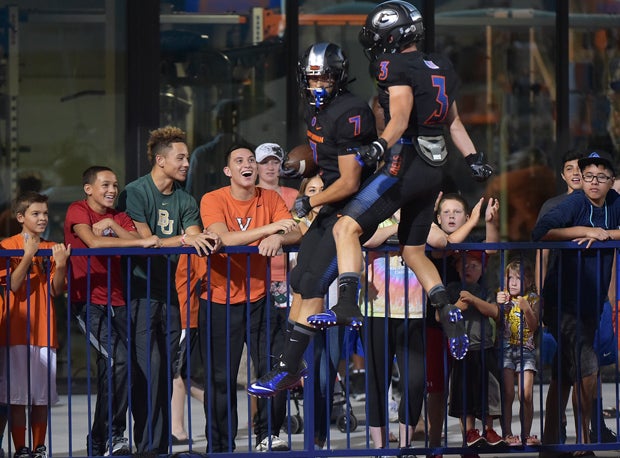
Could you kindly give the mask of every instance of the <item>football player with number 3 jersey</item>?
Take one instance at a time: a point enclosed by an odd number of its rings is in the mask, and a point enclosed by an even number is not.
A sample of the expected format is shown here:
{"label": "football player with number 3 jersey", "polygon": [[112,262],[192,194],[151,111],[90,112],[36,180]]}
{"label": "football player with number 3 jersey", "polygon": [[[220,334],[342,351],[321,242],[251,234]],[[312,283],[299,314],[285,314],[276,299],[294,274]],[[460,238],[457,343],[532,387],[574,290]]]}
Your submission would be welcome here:
{"label": "football player with number 3 jersey", "polygon": [[383,159],[385,164],[364,186],[343,211],[343,216],[334,227],[338,256],[339,280],[339,302],[329,311],[309,317],[309,323],[321,327],[356,322],[361,313],[357,304],[360,276],[359,269],[362,259],[360,240],[371,236],[378,225],[401,207],[401,219],[398,232],[399,241],[403,248],[402,256],[427,292],[449,341],[449,350],[456,359],[463,359],[469,344],[460,310],[450,302],[438,271],[425,254],[425,244],[434,214],[434,203],[443,182],[443,165],[448,157],[443,131],[447,125],[453,141],[470,166],[474,179],[482,181],[492,175],[492,169],[483,162],[482,154],[477,152],[459,117],[455,101],[458,79],[448,58],[434,54],[423,54],[416,45],[422,38],[424,29],[422,17],[416,8],[404,1],[388,1],[377,6],[368,16],[359,36],[377,82],[380,104],[385,114],[386,127],[377,141],[357,148],[357,154],[364,163],[371,164]]}

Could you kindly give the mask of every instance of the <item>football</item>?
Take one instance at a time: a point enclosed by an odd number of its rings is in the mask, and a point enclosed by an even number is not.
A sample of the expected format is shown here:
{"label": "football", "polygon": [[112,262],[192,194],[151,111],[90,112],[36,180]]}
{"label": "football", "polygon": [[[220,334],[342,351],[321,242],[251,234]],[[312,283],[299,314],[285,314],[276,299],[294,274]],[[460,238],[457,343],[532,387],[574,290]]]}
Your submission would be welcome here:
{"label": "football", "polygon": [[314,159],[313,151],[307,143],[304,143],[293,148],[287,153],[282,164],[283,175],[290,177],[312,177],[318,173],[318,167]]}

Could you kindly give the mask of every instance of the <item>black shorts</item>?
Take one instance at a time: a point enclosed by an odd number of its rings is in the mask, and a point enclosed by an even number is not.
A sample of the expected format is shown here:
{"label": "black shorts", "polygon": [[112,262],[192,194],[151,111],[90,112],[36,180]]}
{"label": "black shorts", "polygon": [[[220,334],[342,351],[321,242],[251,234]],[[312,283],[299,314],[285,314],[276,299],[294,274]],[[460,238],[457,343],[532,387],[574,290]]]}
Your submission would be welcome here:
{"label": "black shorts", "polygon": [[293,291],[300,294],[305,299],[325,297],[331,283],[336,279],[338,274],[335,243],[333,235],[333,228],[339,217],[339,210],[326,204],[321,210],[302,239],[299,249],[296,265],[290,275],[290,283]]}
{"label": "black shorts", "polygon": [[484,416],[497,417],[501,415],[501,399],[500,376],[497,354],[494,348],[482,350],[470,350],[463,360],[453,360],[450,380],[451,390],[450,388],[449,416],[460,418],[465,415],[472,415],[479,419],[484,420]]}
{"label": "black shorts", "polygon": [[[558,348],[552,366],[552,378],[557,381],[561,372],[562,383],[574,383],[579,379],[597,373],[599,368],[597,352],[594,349],[594,339],[597,328],[597,324],[591,321],[579,320],[573,314],[563,313],[561,317],[560,333],[557,332],[557,326],[552,325],[549,327],[558,344]],[[558,356],[560,359],[560,372],[558,372]]]}
{"label": "black shorts", "polygon": [[392,175],[388,163],[365,182],[355,197],[347,204],[342,213],[354,219],[363,229],[363,240],[370,238],[379,224],[392,216],[397,209],[401,208],[401,217],[398,234],[399,242],[403,245],[419,246],[425,244],[434,216],[434,204],[443,182],[444,173],[442,167],[431,166],[419,156],[412,145],[397,145],[402,151],[403,160],[401,164],[402,169],[399,177]]}

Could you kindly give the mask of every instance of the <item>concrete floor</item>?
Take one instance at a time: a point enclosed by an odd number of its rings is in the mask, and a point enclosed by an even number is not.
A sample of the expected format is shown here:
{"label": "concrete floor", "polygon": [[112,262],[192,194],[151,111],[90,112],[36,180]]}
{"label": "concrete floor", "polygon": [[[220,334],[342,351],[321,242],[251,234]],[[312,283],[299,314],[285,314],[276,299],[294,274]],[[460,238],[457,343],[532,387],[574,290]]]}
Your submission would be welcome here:
{"label": "concrete floor", "polygon": [[[68,396],[61,396],[60,402],[52,408],[52,422],[49,428],[52,456],[57,457],[73,456],[78,457],[87,455],[85,441],[88,430],[89,404],[87,395],[72,395],[70,406]],[[363,400],[352,401],[353,412],[359,423],[355,431],[348,434],[340,432],[336,426],[332,425],[330,431],[330,450],[304,452],[303,434],[291,434],[290,439],[293,451],[282,455],[293,456],[374,456],[378,453],[368,450],[370,441],[367,437],[367,429],[365,425],[365,404]],[[237,391],[239,406],[239,431],[237,439],[237,454],[252,451],[255,445],[253,436],[249,441],[247,423],[248,409],[247,405],[248,399],[245,391]],[[192,450],[198,453],[205,453],[206,441],[204,434],[204,416],[201,404],[193,399],[191,413],[191,433],[194,439]],[[450,417],[448,422],[447,441],[449,447],[461,447],[462,439],[458,422]],[[511,450],[507,453],[493,450],[479,451],[485,456],[535,457],[538,453],[528,453],[524,450]],[[616,384],[604,383],[602,389],[605,407],[616,405]],[[541,437],[540,406],[539,387],[535,388],[535,419],[532,433]],[[572,411],[569,405],[568,439],[566,444],[575,443],[575,432]],[[596,456],[607,457],[620,457],[619,450],[596,451]],[[606,424],[616,432],[616,419],[607,419]],[[513,421],[513,432],[520,431],[518,415]],[[187,445],[171,447],[173,452],[180,452],[188,449]],[[347,448],[359,450],[359,455],[354,455],[346,452]],[[9,435],[6,433],[3,447],[7,449]],[[424,447],[423,441],[416,441],[413,447]],[[391,430],[397,434],[397,424],[391,423]],[[382,456],[389,456],[389,450],[382,450]],[[90,406],[91,413],[94,408],[94,397]],[[281,438],[286,439],[288,434],[283,432]],[[395,449],[391,452],[396,456],[399,451]],[[519,406],[515,405],[514,412],[518,411]],[[460,456],[447,454],[443,456]],[[546,385],[543,389],[546,395]],[[620,450],[620,443],[616,448]]]}

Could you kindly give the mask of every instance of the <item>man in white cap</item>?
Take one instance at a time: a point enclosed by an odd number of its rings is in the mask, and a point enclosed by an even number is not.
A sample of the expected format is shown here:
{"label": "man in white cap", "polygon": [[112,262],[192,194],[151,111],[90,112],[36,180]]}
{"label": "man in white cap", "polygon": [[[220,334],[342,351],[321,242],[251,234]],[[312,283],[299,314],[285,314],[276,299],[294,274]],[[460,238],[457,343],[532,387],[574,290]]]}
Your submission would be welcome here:
{"label": "man in white cap", "polygon": [[256,161],[258,164],[258,186],[278,192],[286,203],[289,210],[292,208],[298,193],[297,189],[289,187],[281,186],[279,182],[281,166],[284,158],[285,152],[281,146],[275,143],[262,143],[255,150]]}
{"label": "man in white cap", "polygon": [[[271,257],[270,293],[271,303],[275,307],[271,310],[269,328],[274,340],[272,348],[275,354],[280,354],[285,342],[289,300],[286,268],[287,268],[287,254]],[[284,200],[288,209],[291,210],[298,195],[297,189],[280,185],[280,172],[285,153],[284,149],[276,143],[261,143],[255,150],[256,161],[258,166],[258,186],[262,188],[276,191]],[[283,413],[286,409],[287,397],[285,395],[273,397],[274,411]],[[271,447],[275,450],[273,441]],[[268,448],[264,446],[261,450]]]}

